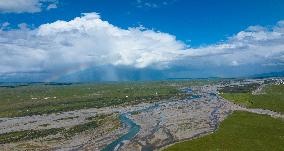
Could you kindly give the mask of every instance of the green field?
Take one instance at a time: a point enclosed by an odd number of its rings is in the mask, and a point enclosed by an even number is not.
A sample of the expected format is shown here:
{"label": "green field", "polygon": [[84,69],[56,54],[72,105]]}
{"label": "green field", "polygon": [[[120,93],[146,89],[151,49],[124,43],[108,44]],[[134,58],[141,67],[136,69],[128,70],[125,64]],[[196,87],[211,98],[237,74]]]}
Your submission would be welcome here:
{"label": "green field", "polygon": [[86,108],[99,108],[109,106],[122,105],[137,104],[143,102],[152,102],[170,98],[182,98],[187,95],[180,91],[180,87],[186,87],[192,85],[200,85],[215,82],[207,80],[193,81],[172,81],[142,82],[101,83],[71,84],[43,83],[25,84],[7,86],[0,85],[0,117],[10,117],[54,113],[64,111],[68,111]]}
{"label": "green field", "polygon": [[222,97],[226,99],[245,106],[251,108],[259,108],[272,110],[278,112],[284,113],[284,85],[270,85],[266,87],[265,87],[263,91],[264,91],[264,94],[256,95],[252,95],[251,92],[245,92],[241,93],[237,92],[238,93],[233,92],[229,93],[225,93],[221,94]]}
{"label": "green field", "polygon": [[21,86],[5,87],[0,87],[0,117],[9,117],[31,115],[36,114],[51,113],[86,108],[90,108],[94,107],[99,108],[113,105],[130,104],[136,104],[142,102],[150,102],[173,97],[183,97],[183,94],[178,90],[178,86],[167,82],[145,82],[147,83],[140,82],[132,83],[108,83],[86,84],[57,85],[43,84],[33,84]]}
{"label": "green field", "polygon": [[167,151],[228,151],[249,151],[253,150],[262,151],[284,151],[284,123],[283,119],[275,119],[265,115],[258,115],[253,113],[243,112],[238,111],[229,116],[225,121],[223,121],[217,131],[214,133],[206,136],[176,144],[164,150]]}
{"label": "green field", "polygon": [[13,83],[9,86],[0,83],[0,117],[10,117],[54,113],[64,111],[68,111],[86,108],[98,108],[119,105],[137,104],[143,102],[152,102],[170,98],[183,98],[188,95],[181,92],[179,88],[195,85],[199,85],[216,83],[218,80],[191,80],[193,81],[181,80],[177,81],[173,80],[171,81],[163,81],[141,82],[126,82],[92,83],[74,84],[66,83],[68,84],[56,83],[44,83],[22,84]]}

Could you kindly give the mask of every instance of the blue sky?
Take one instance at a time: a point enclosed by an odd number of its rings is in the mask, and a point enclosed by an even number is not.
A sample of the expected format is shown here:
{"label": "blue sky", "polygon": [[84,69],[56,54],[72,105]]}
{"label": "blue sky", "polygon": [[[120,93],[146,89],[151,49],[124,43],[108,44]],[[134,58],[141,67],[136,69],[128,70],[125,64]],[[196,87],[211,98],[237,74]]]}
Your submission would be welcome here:
{"label": "blue sky", "polygon": [[[36,27],[42,24],[53,22],[59,20],[70,20],[82,14],[80,13],[96,12],[100,14],[103,19],[108,21],[114,25],[124,28],[133,27],[142,25],[148,28],[152,28],[157,30],[175,35],[179,39],[195,47],[196,46],[210,44],[218,42],[222,40],[226,40],[227,37],[245,29],[249,26],[254,25],[261,25],[266,26],[273,25],[278,21],[284,18],[284,0],[240,0],[236,1],[220,0],[143,0],[144,6],[138,7],[141,5],[135,0],[122,0],[118,1],[108,0],[86,0],[82,1],[76,0],[60,0],[58,3],[58,8],[47,11],[43,11],[39,13],[26,13],[18,14],[10,13],[0,14],[0,21],[3,22],[8,21],[15,26],[23,22],[32,25],[33,23]],[[145,6],[145,3],[156,4],[158,7],[150,6]],[[162,3],[166,1],[166,5]]]}
{"label": "blue sky", "polygon": [[[160,79],[176,77],[200,77],[217,76],[226,77],[252,75],[267,72],[275,72],[284,70],[284,0],[240,0],[236,1],[220,0],[124,0],[117,1],[109,0],[17,0],[13,1],[3,0],[0,4],[0,22],[1,26],[0,39],[0,52],[2,56],[0,63],[0,76],[2,81],[14,79],[20,80],[30,78],[40,81],[50,81],[68,78],[74,80],[80,81],[80,79],[94,80],[109,80],[103,78],[99,74],[103,69],[106,74],[111,74],[110,80],[128,80],[118,73],[132,72],[134,79],[142,77],[146,79]],[[91,77],[83,77],[84,73],[88,73]],[[141,76],[142,71],[148,74]],[[55,62],[54,58],[60,60]]]}

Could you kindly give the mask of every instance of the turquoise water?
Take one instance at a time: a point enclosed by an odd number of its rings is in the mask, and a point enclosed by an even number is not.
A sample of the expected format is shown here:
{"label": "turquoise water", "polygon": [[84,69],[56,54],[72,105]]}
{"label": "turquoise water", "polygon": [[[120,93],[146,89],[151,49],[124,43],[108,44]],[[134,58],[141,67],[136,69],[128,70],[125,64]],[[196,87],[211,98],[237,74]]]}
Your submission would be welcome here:
{"label": "turquoise water", "polygon": [[[130,113],[121,114],[120,117],[119,116],[121,122],[129,126],[130,128],[127,134],[124,135],[120,137],[116,140],[114,141],[110,144],[105,147],[102,151],[113,151],[118,148],[116,147],[118,146],[122,146],[124,141],[129,140],[131,140],[140,130],[140,126],[138,125],[133,121],[127,117],[127,114],[132,114],[132,112],[128,112]],[[147,108],[141,109],[142,110],[137,110],[137,112],[146,112],[155,108],[159,106],[158,104],[154,104],[154,105]],[[192,99],[200,98],[201,96],[196,95],[192,95],[189,99],[191,100]],[[146,149],[147,151],[149,150],[151,151],[152,149],[151,147]]]}
{"label": "turquoise water", "polygon": [[192,97],[191,95],[189,99],[194,99],[201,98],[201,96],[199,95],[192,95]]}
{"label": "turquoise water", "polygon": [[[127,117],[127,114],[131,114],[133,112],[128,112],[130,113],[121,114],[120,117],[119,116],[121,122],[129,126],[130,128],[127,134],[124,135],[120,137],[116,140],[110,144],[105,147],[102,151],[111,151],[115,150],[117,146],[121,146],[123,143],[123,141],[130,140],[140,131],[140,126],[138,125],[133,121]],[[156,104],[145,109],[137,110],[137,112],[144,112],[155,108],[158,107],[158,104]]]}
{"label": "turquoise water", "polygon": [[127,134],[124,135],[120,137],[116,140],[104,148],[102,151],[111,151],[115,150],[116,146],[120,145],[121,146],[123,142],[123,141],[127,140],[131,140],[140,130],[140,126],[135,123],[130,119],[127,116],[127,114],[121,114],[120,117],[119,116],[121,122],[129,126],[130,126],[130,128]]}

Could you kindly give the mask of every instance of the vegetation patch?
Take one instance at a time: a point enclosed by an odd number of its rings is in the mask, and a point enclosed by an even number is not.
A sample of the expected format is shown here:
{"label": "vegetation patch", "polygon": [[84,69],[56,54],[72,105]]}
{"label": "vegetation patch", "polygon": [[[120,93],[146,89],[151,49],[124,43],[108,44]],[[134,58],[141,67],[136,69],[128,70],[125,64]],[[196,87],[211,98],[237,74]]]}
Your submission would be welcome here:
{"label": "vegetation patch", "polygon": [[57,119],[56,121],[65,120],[71,120],[75,118],[78,118],[80,116],[76,116],[74,117],[69,117]]}
{"label": "vegetation patch", "polygon": [[169,151],[202,151],[206,150],[219,151],[249,151],[253,150],[264,151],[270,150],[277,151],[283,151],[284,145],[284,121],[281,119],[275,119],[269,116],[265,115],[260,115],[252,113],[238,111],[230,115],[226,120],[222,122],[220,126],[216,132],[212,134],[206,136],[176,144],[164,150]]}
{"label": "vegetation patch", "polygon": [[284,113],[284,85],[269,85],[262,91],[266,92],[264,94],[256,95],[252,95],[252,94],[248,92],[242,93],[221,93],[221,96],[226,99],[245,106],[251,108],[259,108],[272,110],[278,112]]}
{"label": "vegetation patch", "polygon": [[137,104],[143,102],[152,102],[159,101],[163,99],[174,98],[183,98],[189,96],[178,89],[181,87],[191,85],[193,82],[172,82],[162,81],[160,82],[136,82],[114,83],[103,83],[81,84],[36,84],[28,84],[24,86],[18,86],[0,87],[0,117],[9,117],[46,114],[88,108],[98,108],[110,106],[123,105],[123,104],[128,105]]}
{"label": "vegetation patch", "polygon": [[46,127],[50,125],[49,123],[40,125],[41,126]]}
{"label": "vegetation patch", "polygon": [[246,93],[250,92],[254,90],[259,86],[261,85],[257,83],[249,83],[251,84],[237,85],[231,85],[223,87],[221,90],[218,90],[222,93]]}
{"label": "vegetation patch", "polygon": [[226,99],[234,102],[234,103],[242,105],[248,107],[252,105],[253,104],[252,97],[253,99],[253,95],[250,93],[225,93],[221,94],[222,97]]}
{"label": "vegetation patch", "polygon": [[63,128],[57,128],[38,130],[31,130],[21,131],[11,132],[3,134],[0,134],[0,144],[11,143],[13,142],[24,141],[40,138],[46,137],[50,135],[62,134],[65,138],[71,137],[79,133],[97,128],[99,126],[103,125],[107,122],[109,121],[113,122],[112,129],[114,129],[120,126],[120,123],[118,119],[118,115],[100,115],[95,117],[90,118],[88,122],[78,125],[72,127],[67,129]]}
{"label": "vegetation patch", "polygon": [[37,130],[33,130],[21,131],[13,132],[2,134],[0,134],[0,144],[2,144],[14,142],[30,140],[35,139],[42,137],[45,137],[49,135],[54,135],[64,130],[64,128],[52,128],[54,129]]}
{"label": "vegetation patch", "polygon": [[76,134],[80,133],[84,131],[90,130],[91,129],[95,129],[98,125],[97,121],[90,121],[92,122],[88,122],[84,124],[74,126],[74,127],[67,129],[63,132],[66,137],[73,136]]}

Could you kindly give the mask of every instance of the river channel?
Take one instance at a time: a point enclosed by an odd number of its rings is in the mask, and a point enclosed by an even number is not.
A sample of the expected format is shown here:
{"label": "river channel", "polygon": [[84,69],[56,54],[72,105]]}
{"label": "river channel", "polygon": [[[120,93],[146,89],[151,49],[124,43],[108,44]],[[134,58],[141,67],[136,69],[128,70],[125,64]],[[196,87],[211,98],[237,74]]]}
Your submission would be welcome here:
{"label": "river channel", "polygon": [[[130,115],[135,112],[144,112],[155,109],[155,108],[159,107],[159,104],[155,103],[155,104],[149,107],[139,110],[134,111],[132,112],[124,113],[120,114],[119,118],[120,118],[121,123],[128,126],[129,128],[128,133],[125,134],[120,137],[114,141],[110,144],[105,147],[102,151],[115,151],[119,149],[123,144],[126,141],[130,140],[136,136],[136,135],[140,130],[140,126],[138,125],[132,120],[127,116]],[[188,98],[190,100],[198,98],[200,98],[200,96],[196,95],[192,95],[192,96]]]}

